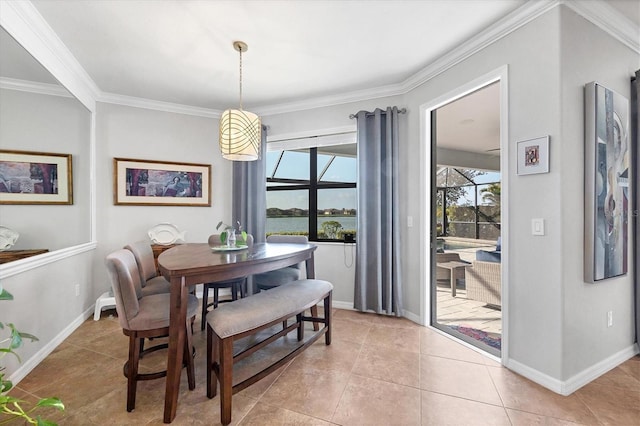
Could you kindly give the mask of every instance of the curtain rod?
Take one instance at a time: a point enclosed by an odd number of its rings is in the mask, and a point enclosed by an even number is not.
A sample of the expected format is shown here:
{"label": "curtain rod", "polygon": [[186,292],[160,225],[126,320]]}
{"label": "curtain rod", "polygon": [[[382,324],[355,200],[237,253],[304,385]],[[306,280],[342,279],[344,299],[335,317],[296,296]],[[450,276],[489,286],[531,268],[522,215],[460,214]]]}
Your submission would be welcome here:
{"label": "curtain rod", "polygon": [[[406,108],[402,108],[398,110],[399,115],[400,114],[402,114],[406,113]],[[348,118],[352,119],[356,117],[356,114],[350,114]],[[364,115],[369,116],[376,114],[373,112],[368,112]],[[386,111],[381,112],[384,113],[386,113]]]}

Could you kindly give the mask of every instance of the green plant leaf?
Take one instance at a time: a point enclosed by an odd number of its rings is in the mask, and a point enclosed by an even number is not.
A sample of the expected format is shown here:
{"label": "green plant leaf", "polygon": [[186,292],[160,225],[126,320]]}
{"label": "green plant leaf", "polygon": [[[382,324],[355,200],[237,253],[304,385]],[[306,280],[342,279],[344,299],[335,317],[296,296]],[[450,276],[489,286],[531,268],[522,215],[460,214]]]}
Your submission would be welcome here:
{"label": "green plant leaf", "polygon": [[223,245],[226,244],[227,237],[227,233],[228,232],[224,231],[220,233],[220,240]]}
{"label": "green plant leaf", "polygon": [[66,408],[60,399],[56,397],[52,397],[50,398],[46,398],[40,399],[36,405],[36,406],[41,407],[53,407],[61,411],[62,411]]}
{"label": "green plant leaf", "polygon": [[16,349],[22,346],[22,339],[19,333],[15,330],[13,330],[11,335],[11,339],[10,348],[12,349]]}
{"label": "green plant leaf", "polygon": [[13,300],[13,297],[9,292],[5,290],[0,286],[0,300]]}
{"label": "green plant leaf", "polygon": [[21,338],[30,340],[33,342],[39,341],[39,339],[35,336],[31,334],[28,333],[18,332]]}
{"label": "green plant leaf", "polygon": [[242,231],[241,233],[242,237],[244,243],[246,244],[247,240],[247,233],[246,231]]}
{"label": "green plant leaf", "polygon": [[35,423],[39,426],[57,426],[57,423],[48,420],[42,419],[39,415],[36,419],[37,423]]}
{"label": "green plant leaf", "polygon": [[12,389],[13,386],[11,381],[7,380],[1,380],[0,378],[0,393],[5,393]]}

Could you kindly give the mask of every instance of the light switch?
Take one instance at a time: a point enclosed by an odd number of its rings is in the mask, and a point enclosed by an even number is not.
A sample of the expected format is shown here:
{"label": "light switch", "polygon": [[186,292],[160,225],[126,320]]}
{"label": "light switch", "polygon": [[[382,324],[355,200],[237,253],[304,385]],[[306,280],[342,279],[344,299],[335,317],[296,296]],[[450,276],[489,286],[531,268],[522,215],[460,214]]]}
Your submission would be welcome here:
{"label": "light switch", "polygon": [[533,218],[531,222],[532,231],[532,235],[537,236],[544,236],[545,234],[544,223],[544,219],[542,218]]}
{"label": "light switch", "polygon": [[407,216],[407,227],[411,228],[412,226],[413,228],[413,217],[411,216]]}

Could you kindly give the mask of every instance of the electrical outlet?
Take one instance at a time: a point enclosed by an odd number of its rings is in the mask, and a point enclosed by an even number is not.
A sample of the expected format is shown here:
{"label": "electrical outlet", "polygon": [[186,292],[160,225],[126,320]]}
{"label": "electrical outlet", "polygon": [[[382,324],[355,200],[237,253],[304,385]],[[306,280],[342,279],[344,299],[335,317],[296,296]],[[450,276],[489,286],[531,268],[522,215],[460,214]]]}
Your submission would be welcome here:
{"label": "electrical outlet", "polygon": [[80,286],[81,285],[77,284],[75,286],[75,291],[76,297],[80,296]]}
{"label": "electrical outlet", "polygon": [[607,327],[612,327],[613,325],[613,313],[612,311],[608,311],[607,314]]}

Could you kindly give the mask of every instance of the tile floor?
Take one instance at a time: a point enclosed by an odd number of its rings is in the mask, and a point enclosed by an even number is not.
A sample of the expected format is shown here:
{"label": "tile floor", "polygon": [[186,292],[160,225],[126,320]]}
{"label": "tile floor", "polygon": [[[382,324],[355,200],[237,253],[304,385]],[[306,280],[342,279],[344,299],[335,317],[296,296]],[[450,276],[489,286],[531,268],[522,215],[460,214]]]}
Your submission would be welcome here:
{"label": "tile floor", "polygon": [[[569,396],[560,396],[502,367],[496,362],[432,330],[406,320],[335,309],[332,345],[326,347],[322,338],[286,366],[233,397],[233,424],[244,425],[574,425],[605,425],[628,426],[640,424],[640,356],[635,357]],[[135,412],[126,413],[126,381],[122,374],[122,365],[127,356],[127,339],[122,333],[117,321],[106,310],[99,322],[89,319],[15,387],[13,395],[29,400],[45,396],[59,396],[68,407],[64,413],[42,411],[43,416],[64,425],[162,425],[164,379],[139,383]],[[219,400],[206,398],[204,354],[206,334],[195,328],[197,389],[188,391],[184,372],[175,425],[219,425]]]}
{"label": "tile floor", "polygon": [[438,286],[437,291],[437,314],[438,322],[444,325],[459,325],[469,327],[488,332],[501,334],[502,330],[502,312],[498,309],[487,307],[486,303],[468,299],[466,297],[466,290],[462,287],[458,286],[456,297],[451,296],[451,291],[449,287]]}

